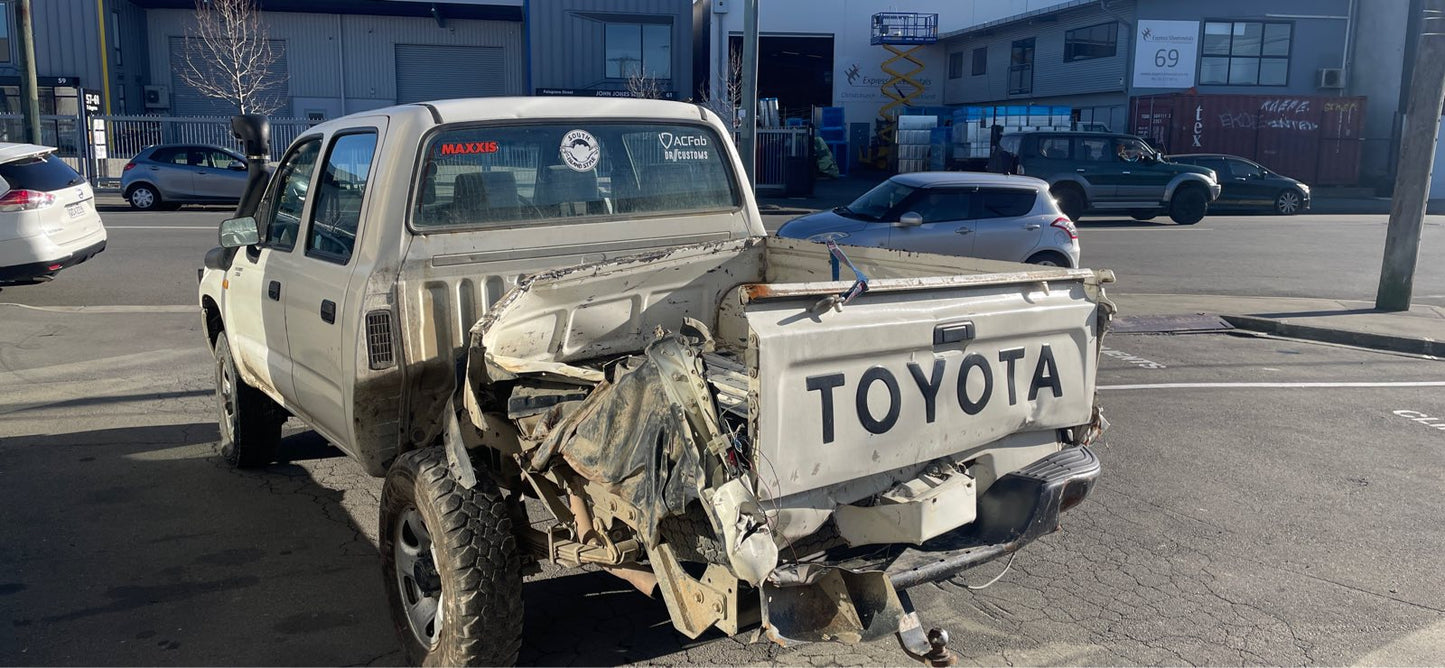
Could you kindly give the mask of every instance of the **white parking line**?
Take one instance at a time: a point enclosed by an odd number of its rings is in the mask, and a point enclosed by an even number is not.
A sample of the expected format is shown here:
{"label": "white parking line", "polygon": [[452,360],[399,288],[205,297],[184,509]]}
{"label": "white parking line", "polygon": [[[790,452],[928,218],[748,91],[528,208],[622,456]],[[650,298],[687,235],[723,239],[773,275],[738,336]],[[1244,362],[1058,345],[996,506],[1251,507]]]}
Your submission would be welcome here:
{"label": "white parking line", "polygon": [[1403,388],[1426,387],[1445,387],[1445,381],[1401,381],[1399,382],[1219,382],[1100,385],[1096,389],[1103,390],[1143,390],[1166,389],[1284,389],[1307,388]]}
{"label": "white parking line", "polygon": [[204,230],[215,231],[219,228],[216,226],[167,226],[155,225],[151,226],[141,225],[105,225],[106,230]]}
{"label": "white parking line", "polygon": [[1076,224],[1079,232],[1134,232],[1146,230],[1199,231],[1213,231],[1215,228],[1202,228],[1182,226],[1135,227],[1131,226],[1127,227],[1111,227],[1093,228],[1086,225],[1080,225]]}
{"label": "white parking line", "polygon": [[128,313],[184,313],[188,314],[197,313],[199,305],[107,305],[85,306],[37,306],[15,303],[0,303],[0,307],[14,307],[37,311],[59,313],[123,314]]}

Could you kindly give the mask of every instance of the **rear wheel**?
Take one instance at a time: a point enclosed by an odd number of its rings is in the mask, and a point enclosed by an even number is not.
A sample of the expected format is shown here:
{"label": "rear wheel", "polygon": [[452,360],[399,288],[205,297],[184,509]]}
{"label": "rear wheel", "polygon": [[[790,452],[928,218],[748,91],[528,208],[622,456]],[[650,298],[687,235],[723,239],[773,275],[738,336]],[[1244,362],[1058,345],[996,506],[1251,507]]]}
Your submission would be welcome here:
{"label": "rear wheel", "polygon": [[222,454],[230,465],[237,468],[252,468],[265,466],[275,461],[279,447],[281,428],[286,414],[275,402],[259,390],[248,385],[240,378],[230,351],[226,334],[222,332],[216,336],[215,347],[216,395]]}
{"label": "rear wheel", "polygon": [[1082,192],[1078,187],[1071,185],[1059,185],[1052,188],[1051,192],[1063,214],[1073,221],[1077,222],[1085,211],[1087,204]]}
{"label": "rear wheel", "polygon": [[1303,199],[1299,191],[1292,189],[1286,189],[1279,194],[1276,199],[1274,205],[1274,209],[1277,214],[1284,215],[1293,215],[1299,212],[1302,207]]}
{"label": "rear wheel", "polygon": [[475,489],[462,488],[449,473],[445,454],[440,447],[428,447],[401,455],[388,471],[381,495],[379,526],[384,581],[393,620],[411,665],[467,666],[515,664],[521,644],[523,603],[520,557],[507,504],[493,480],[481,475]]}
{"label": "rear wheel", "polygon": [[1203,188],[1196,186],[1190,185],[1180,187],[1174,194],[1169,213],[1171,220],[1178,224],[1185,225],[1191,225],[1197,223],[1205,216],[1208,206],[1208,198]]}
{"label": "rear wheel", "polygon": [[1034,254],[1027,259],[1025,263],[1035,265],[1066,268],[1070,267],[1070,263],[1066,257],[1059,253],[1052,251],[1045,251]]}
{"label": "rear wheel", "polygon": [[133,187],[127,195],[127,200],[132,207],[138,210],[154,210],[162,206],[162,200],[158,192],[154,187],[147,184],[141,184]]}

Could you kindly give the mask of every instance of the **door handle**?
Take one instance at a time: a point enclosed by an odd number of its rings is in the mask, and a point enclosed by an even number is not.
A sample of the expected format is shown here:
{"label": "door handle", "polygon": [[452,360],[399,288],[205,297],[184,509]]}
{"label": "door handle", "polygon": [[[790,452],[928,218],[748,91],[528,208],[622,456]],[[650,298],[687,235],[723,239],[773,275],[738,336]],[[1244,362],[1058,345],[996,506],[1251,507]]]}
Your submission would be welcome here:
{"label": "door handle", "polygon": [[1026,224],[1024,228],[1027,230],[1035,230],[1040,229],[1041,225],[1037,224]]}
{"label": "door handle", "polygon": [[971,228],[963,227],[956,230],[956,234],[964,235],[972,233],[973,230]]}
{"label": "door handle", "polygon": [[322,300],[319,313],[322,320],[329,324],[334,324],[335,320],[335,314],[336,306],[334,302],[330,300]]}
{"label": "door handle", "polygon": [[963,322],[936,326],[934,330],[934,345],[936,346],[973,340],[975,336],[975,328],[972,320]]}
{"label": "door handle", "polygon": [[1087,170],[1083,168],[1076,168],[1076,170],[1075,171],[1079,173],[1083,173]]}
{"label": "door handle", "polygon": [[1122,171],[1121,174],[1125,175],[1129,175],[1132,173],[1129,171]]}
{"label": "door handle", "polygon": [[267,294],[270,299],[279,301],[281,290],[281,284],[277,281],[273,281],[268,282]]}

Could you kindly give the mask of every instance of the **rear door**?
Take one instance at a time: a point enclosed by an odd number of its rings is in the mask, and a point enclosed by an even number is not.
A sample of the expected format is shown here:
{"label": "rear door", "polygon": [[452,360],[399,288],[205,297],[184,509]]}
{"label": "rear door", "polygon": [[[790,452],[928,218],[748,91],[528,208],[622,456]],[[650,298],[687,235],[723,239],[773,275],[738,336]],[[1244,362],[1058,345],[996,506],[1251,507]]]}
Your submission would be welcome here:
{"label": "rear door", "polygon": [[194,197],[194,173],[188,164],[188,147],[168,147],[156,149],[151,155],[149,161],[144,167],[146,178],[160,189],[162,199],[189,199]]}
{"label": "rear door", "polygon": [[973,188],[925,188],[915,192],[890,214],[889,219],[896,222],[903,213],[918,213],[924,222],[917,226],[906,227],[895,224],[889,232],[887,247],[898,250],[966,256],[974,255],[973,222],[971,218]]}
{"label": "rear door", "polygon": [[1072,142],[1072,164],[1075,173],[1089,183],[1087,190],[1091,202],[1105,202],[1118,197],[1118,188],[1123,178],[1124,164],[1116,157],[1110,137],[1075,137]]}
{"label": "rear door", "polygon": [[302,251],[286,258],[294,279],[284,299],[290,352],[297,398],[310,414],[312,425],[337,443],[351,443],[349,402],[345,399],[355,373],[354,360],[344,358],[345,338],[364,331],[359,308],[349,302],[349,286],[356,272],[357,260],[354,255],[378,142],[385,129],[384,119],[361,119],[354,127],[330,135],[314,186],[315,195],[306,214],[307,222],[302,231]]}
{"label": "rear door", "polygon": [[973,208],[974,245],[972,255],[980,258],[1019,262],[1024,260],[1028,252],[1037,246],[1044,231],[1043,227],[1050,221],[1043,221],[1041,216],[1030,216],[1037,203],[1038,194],[1034,189],[1014,188],[980,188],[973,197]]}

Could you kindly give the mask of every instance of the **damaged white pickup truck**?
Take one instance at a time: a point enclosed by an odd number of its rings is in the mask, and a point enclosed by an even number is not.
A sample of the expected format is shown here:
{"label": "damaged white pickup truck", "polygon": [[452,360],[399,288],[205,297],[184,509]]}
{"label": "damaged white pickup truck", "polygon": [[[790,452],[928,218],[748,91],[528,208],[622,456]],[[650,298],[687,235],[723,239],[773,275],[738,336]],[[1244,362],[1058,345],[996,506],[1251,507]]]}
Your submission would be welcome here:
{"label": "damaged white pickup truck", "polygon": [[946,634],[924,632],[905,590],[1006,555],[1058,527],[1060,513],[1083,500],[1100,471],[1088,445],[1104,428],[1094,395],[1100,341],[1113,311],[1102,290],[1112,274],[767,238],[735,150],[718,118],[699,106],[657,101],[490,98],[397,106],[329,121],[296,139],[268,176],[265,119],[238,116],[233,125],[251,160],[251,187],[201,270],[200,302],[216,361],[217,401],[225,456],[238,467],[275,462],[283,421],[298,417],[385,481],[380,510],[380,549],[391,611],[410,660],[431,665],[515,662],[521,642],[522,577],[542,561],[604,569],[663,599],[677,629],[692,638],[714,626],[729,634],[760,624],[774,642],[861,641],[897,633],[908,653],[933,661],[946,659]]}

